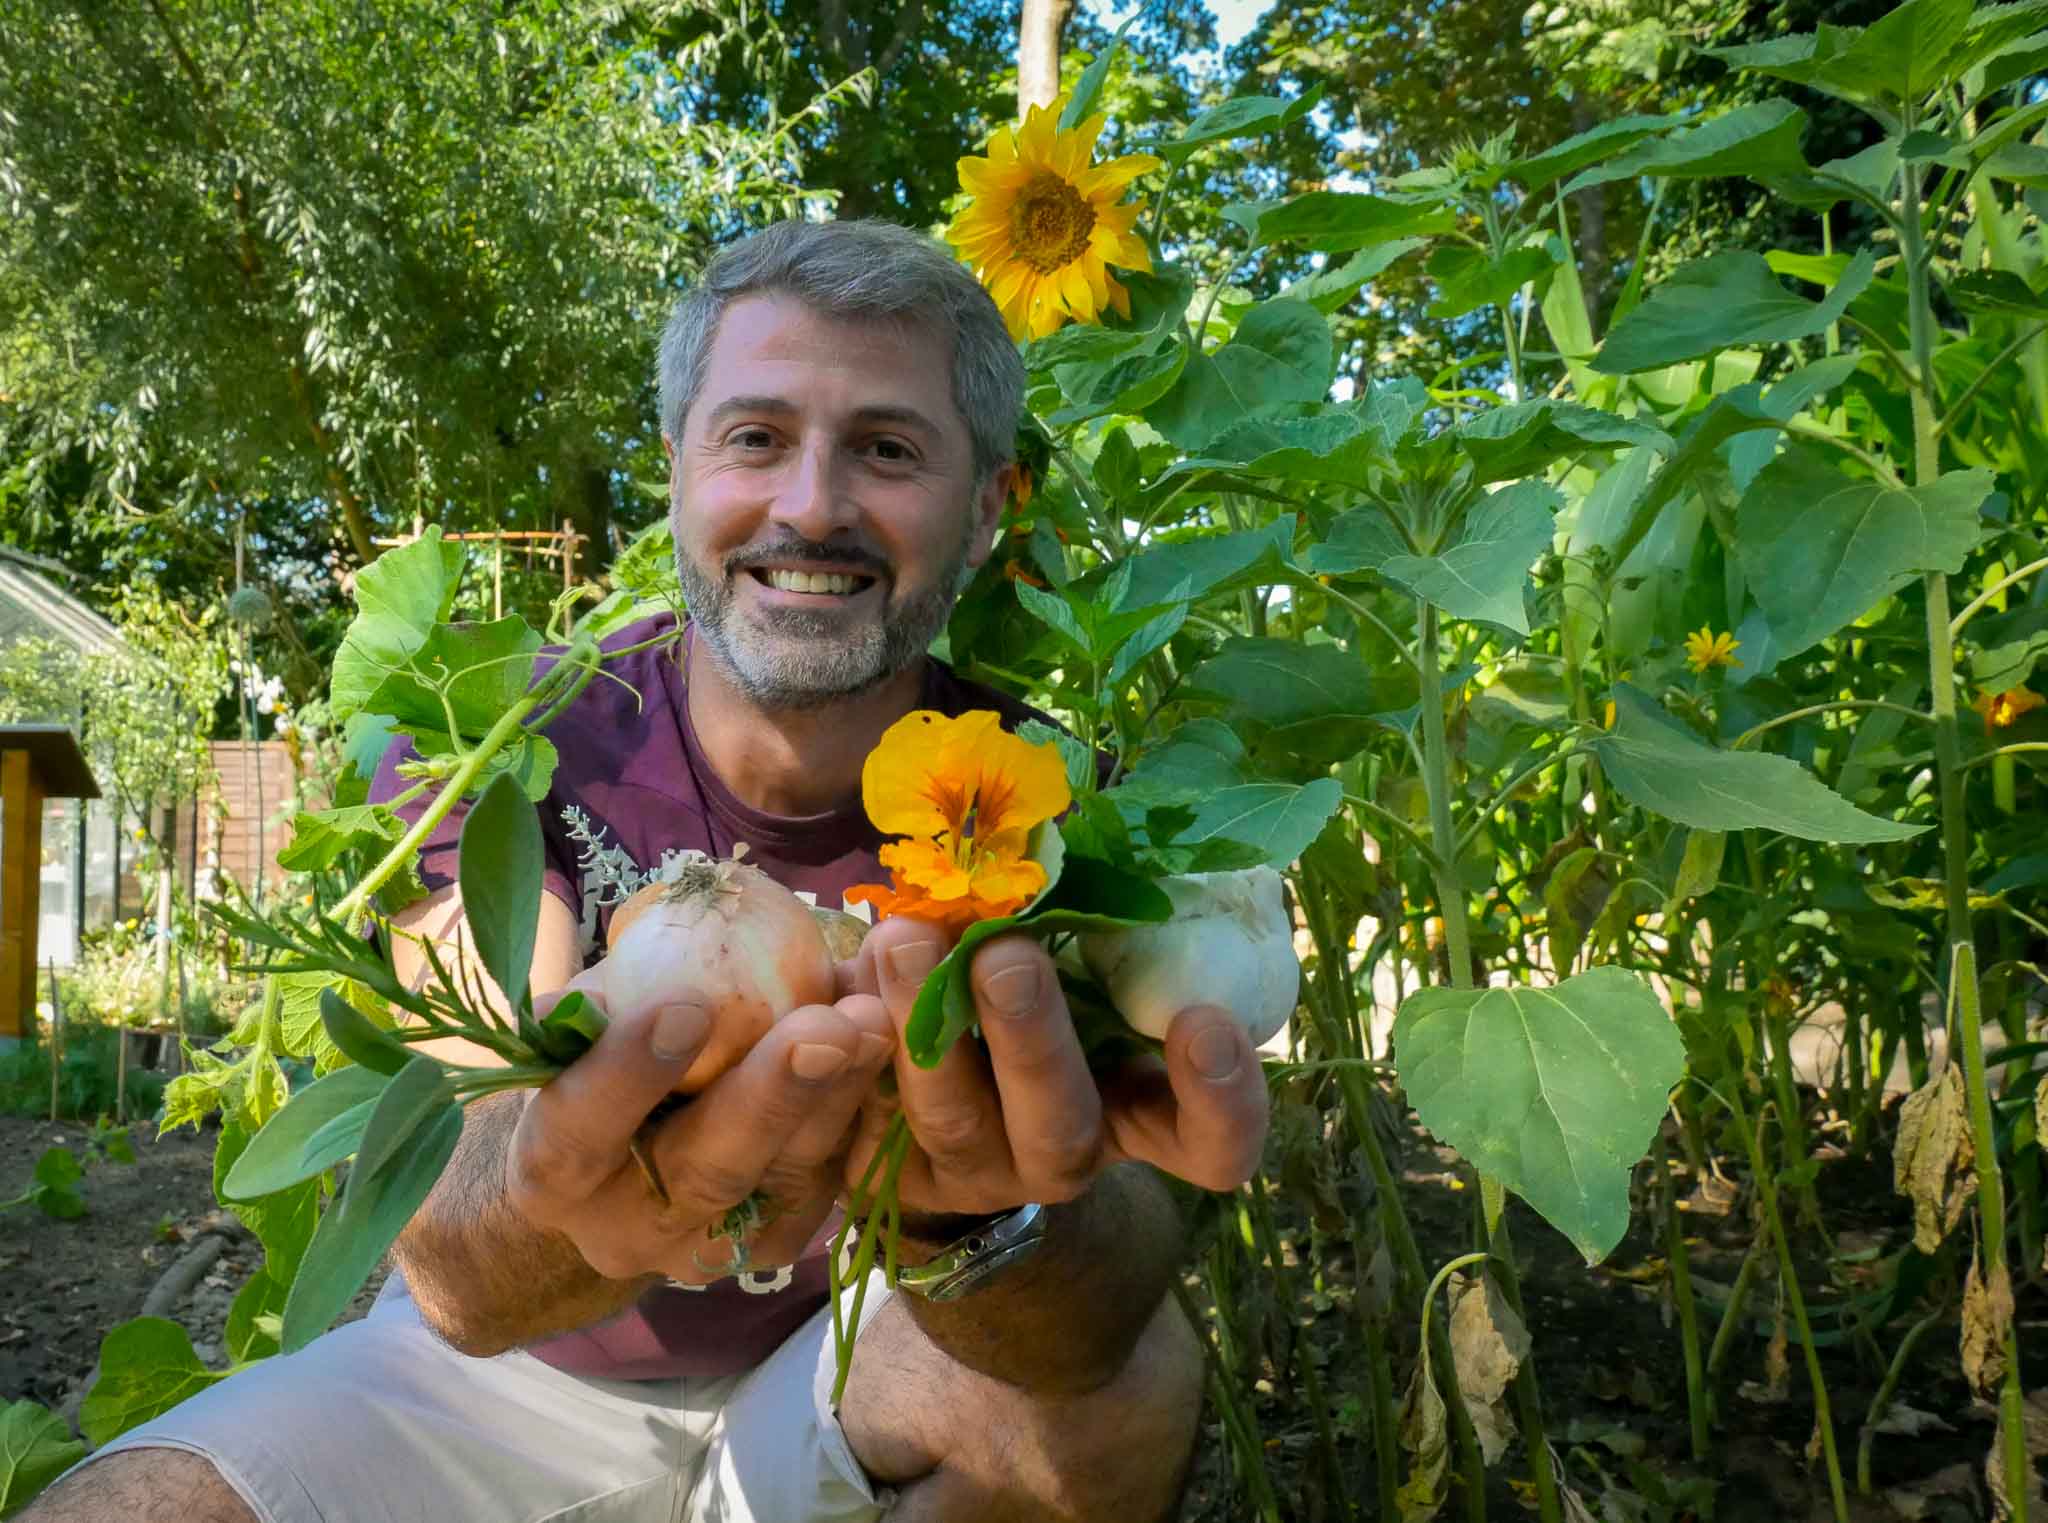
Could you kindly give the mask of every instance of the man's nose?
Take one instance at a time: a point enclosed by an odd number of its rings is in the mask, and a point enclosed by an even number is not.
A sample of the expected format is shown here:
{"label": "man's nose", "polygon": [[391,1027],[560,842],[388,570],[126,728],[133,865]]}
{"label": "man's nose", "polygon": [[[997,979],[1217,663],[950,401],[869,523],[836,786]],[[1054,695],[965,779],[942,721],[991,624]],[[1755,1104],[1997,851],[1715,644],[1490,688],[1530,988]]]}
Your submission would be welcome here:
{"label": "man's nose", "polygon": [[854,527],[858,516],[842,472],[841,454],[829,441],[806,442],[785,475],[771,507],[770,519],[808,540],[821,543],[835,531]]}

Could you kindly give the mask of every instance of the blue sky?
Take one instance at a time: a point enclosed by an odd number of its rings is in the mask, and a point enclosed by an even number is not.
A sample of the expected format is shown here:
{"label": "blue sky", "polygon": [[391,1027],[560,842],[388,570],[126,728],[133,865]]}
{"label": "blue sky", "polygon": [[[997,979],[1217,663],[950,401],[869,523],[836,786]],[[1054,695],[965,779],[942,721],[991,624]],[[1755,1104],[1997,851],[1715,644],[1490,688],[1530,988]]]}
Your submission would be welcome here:
{"label": "blue sky", "polygon": [[[1271,4],[1273,0],[1209,0],[1208,8],[1216,18],[1219,41],[1225,49],[1240,40]],[[1086,0],[1087,9],[1099,20],[1112,27],[1118,25],[1138,7],[1132,0]]]}

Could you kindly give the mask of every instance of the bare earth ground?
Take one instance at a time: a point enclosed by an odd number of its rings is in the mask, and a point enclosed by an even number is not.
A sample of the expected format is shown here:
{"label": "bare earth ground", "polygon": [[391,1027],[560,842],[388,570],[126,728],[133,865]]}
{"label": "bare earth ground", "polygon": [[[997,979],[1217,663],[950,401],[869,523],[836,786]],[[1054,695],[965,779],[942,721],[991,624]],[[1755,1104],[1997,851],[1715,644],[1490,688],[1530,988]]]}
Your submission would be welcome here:
{"label": "bare earth ground", "polygon": [[[1772,1400],[1764,1371],[1774,1289],[1767,1281],[1752,1305],[1762,1325],[1743,1337],[1730,1363],[1710,1462],[1694,1467],[1688,1453],[1684,1376],[1676,1327],[1668,1327],[1662,1264],[1640,1210],[1630,1236],[1605,1266],[1589,1271],[1563,1238],[1515,1206],[1513,1223],[1553,1444],[1567,1474],[1606,1523],[1826,1519],[1825,1475],[1805,1457],[1813,1413],[1799,1347],[1791,1347],[1788,1395]],[[220,1220],[210,1189],[213,1132],[153,1137],[149,1125],[136,1128],[136,1165],[98,1165],[83,1182],[89,1214],[67,1223],[21,1208],[0,1216],[0,1402],[26,1398],[74,1411],[102,1332],[135,1314],[171,1263],[208,1232],[228,1232],[227,1249],[172,1315],[189,1329],[202,1359],[221,1364],[220,1334],[233,1293],[261,1259],[254,1242]],[[1883,1433],[1874,1444],[1874,1496],[1851,1499],[1856,1523],[1901,1519],[1966,1520],[1990,1516],[1980,1468],[1993,1434],[1988,1413],[1971,1407],[1959,1375],[1953,1319],[1920,1340],[1898,1394],[1902,1403],[1938,1421],[1919,1434]],[[1283,1332],[1251,1397],[1259,1411],[1267,1458],[1286,1496],[1313,1465],[1310,1427],[1277,1394],[1299,1378],[1288,1358],[1313,1360],[1334,1395],[1366,1388],[1346,1283],[1351,1268],[1341,1248],[1322,1255],[1328,1284],[1338,1291],[1289,1349]],[[1910,1237],[1910,1212],[1892,1195],[1887,1145],[1865,1161],[1829,1161],[1819,1181],[1839,1250],[1890,1260]],[[1473,1206],[1447,1153],[1411,1136],[1406,1155],[1406,1197],[1426,1261],[1433,1266],[1464,1250]],[[1709,1339],[1726,1287],[1734,1282],[1750,1230],[1741,1204],[1730,1215],[1691,1214],[1692,1262]],[[80,1149],[83,1127],[0,1115],[0,1200],[23,1190],[37,1154],[54,1142]],[[1853,1487],[1856,1437],[1878,1382],[1846,1347],[1822,1350],[1846,1467]],[[1250,1504],[1224,1482],[1221,1432],[1213,1416],[1186,1512],[1190,1523],[1254,1517]],[[2024,1363],[2037,1382],[2048,1369],[2048,1327],[2038,1289],[2020,1289]],[[1508,1483],[1524,1469],[1512,1453],[1489,1484],[1494,1519],[1534,1516]],[[1645,1508],[1630,1499],[1701,1476],[1713,1482],[1711,1509],[1682,1500]],[[1351,1481],[1370,1487],[1356,1404],[1336,1430]],[[1885,1357],[1896,1347],[1910,1314],[1876,1335]],[[1283,1226],[1295,1256],[1305,1257],[1306,1232]],[[1602,1502],[1602,1473],[1629,1495]],[[1455,1490],[1441,1517],[1465,1515]],[[1812,1264],[1804,1277],[1810,1288],[1826,1277]]]}

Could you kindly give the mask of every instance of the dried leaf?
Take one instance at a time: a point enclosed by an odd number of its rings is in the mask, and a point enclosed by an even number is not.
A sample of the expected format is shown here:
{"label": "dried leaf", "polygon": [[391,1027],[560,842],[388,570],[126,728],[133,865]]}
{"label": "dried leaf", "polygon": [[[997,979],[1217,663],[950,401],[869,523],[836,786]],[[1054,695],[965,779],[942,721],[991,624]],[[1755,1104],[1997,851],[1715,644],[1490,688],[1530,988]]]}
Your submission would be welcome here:
{"label": "dried leaf", "polygon": [[1406,1392],[1399,1417],[1399,1438],[1413,1462],[1407,1479],[1395,1495],[1401,1523],[1431,1523],[1443,1503],[1448,1466],[1447,1410],[1432,1378],[1426,1353],[1418,1362]]}
{"label": "dried leaf", "polygon": [[1960,1066],[1951,1063],[1941,1074],[1902,1101],[1894,1150],[1895,1192],[1912,1198],[1915,1218],[1915,1246],[1924,1254],[1933,1254],[1959,1219],[1974,1185],[1969,1169],[1974,1154],[1967,1118]]}
{"label": "dried leaf", "polygon": [[1762,1404],[1776,1405],[1788,1401],[1790,1388],[1787,1325],[1781,1305],[1775,1322],[1772,1336],[1766,1350],[1763,1382],[1747,1381],[1741,1383],[1739,1391],[1744,1398]]}
{"label": "dried leaf", "polygon": [[2002,1264],[1988,1279],[1981,1274],[1974,1256],[1965,1283],[1961,1340],[1961,1366],[1967,1381],[1974,1394],[1996,1403],[2005,1371],[2006,1341],[2014,1311],[2014,1302],[2008,1273]]}
{"label": "dried leaf", "polygon": [[1530,1346],[1528,1332],[1490,1275],[1471,1279],[1455,1273],[1450,1280],[1450,1335],[1457,1378],[1487,1465],[1496,1462],[1515,1434],[1515,1425],[1503,1398]]}

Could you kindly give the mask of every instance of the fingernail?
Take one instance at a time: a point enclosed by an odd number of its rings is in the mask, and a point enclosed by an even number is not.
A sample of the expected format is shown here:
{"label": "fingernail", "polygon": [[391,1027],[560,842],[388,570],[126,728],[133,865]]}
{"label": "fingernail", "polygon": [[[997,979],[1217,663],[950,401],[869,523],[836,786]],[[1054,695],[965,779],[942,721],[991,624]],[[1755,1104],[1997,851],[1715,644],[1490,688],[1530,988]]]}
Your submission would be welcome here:
{"label": "fingernail", "polygon": [[677,1003],[664,1006],[657,1011],[650,1041],[652,1053],[659,1061],[674,1062],[692,1056],[701,1045],[708,1025],[707,1013],[701,1005],[690,1003]]}
{"label": "fingernail", "polygon": [[859,1061],[864,1066],[876,1066],[884,1060],[889,1052],[891,1044],[879,1035],[869,1032],[862,1032],[859,1041]]}
{"label": "fingernail", "polygon": [[1039,986],[1039,971],[1034,963],[1024,962],[1004,969],[986,979],[982,985],[985,999],[999,1012],[1007,1015],[1021,1014],[1030,1009],[1036,998]]}
{"label": "fingernail", "polygon": [[888,957],[892,973],[897,980],[904,983],[921,983],[941,959],[938,943],[930,940],[920,940],[889,949]]}
{"label": "fingernail", "polygon": [[792,1050],[789,1062],[792,1072],[799,1078],[814,1082],[829,1079],[843,1070],[849,1061],[849,1055],[837,1046],[821,1043],[799,1043]]}
{"label": "fingernail", "polygon": [[1232,1030],[1225,1025],[1213,1025],[1198,1034],[1191,1042],[1188,1050],[1190,1061],[1200,1075],[1209,1081],[1220,1083],[1235,1076],[1241,1064],[1240,1047]]}

